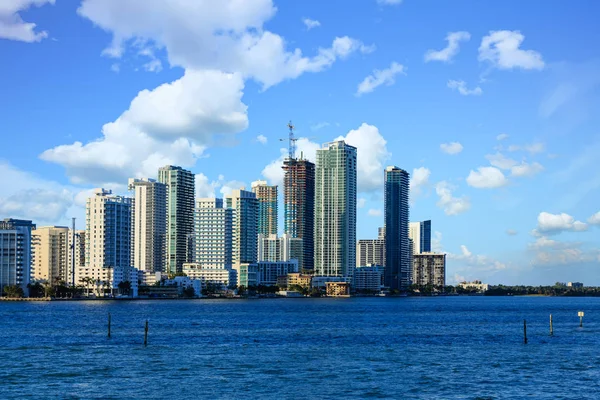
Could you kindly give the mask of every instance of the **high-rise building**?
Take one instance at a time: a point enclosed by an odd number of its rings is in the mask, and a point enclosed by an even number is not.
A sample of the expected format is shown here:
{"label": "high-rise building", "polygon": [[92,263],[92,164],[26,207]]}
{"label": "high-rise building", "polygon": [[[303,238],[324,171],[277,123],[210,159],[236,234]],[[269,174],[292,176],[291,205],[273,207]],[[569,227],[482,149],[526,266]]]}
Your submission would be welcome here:
{"label": "high-rise building", "polygon": [[[44,281],[53,284],[58,280],[62,281],[68,285],[79,284],[77,277],[79,269],[83,267],[85,262],[85,231],[75,231],[75,236],[72,229],[66,227],[54,226],[48,226],[44,227],[39,227],[32,231],[32,252],[31,279],[35,281]],[[75,267],[75,282],[73,282],[73,267]],[[73,240],[75,240],[75,245],[73,250]],[[73,264],[73,255],[76,261]]]}
{"label": "high-rise building", "polygon": [[409,237],[413,240],[414,246],[413,250],[415,254],[429,252],[431,252],[431,220],[416,222],[410,222],[409,227]]}
{"label": "high-rise building", "polygon": [[278,193],[277,186],[269,186],[266,181],[256,181],[251,183],[251,190],[256,196],[258,200],[259,208],[258,233],[264,235],[277,234],[278,226]]}
{"label": "high-rise building", "polygon": [[113,195],[111,190],[97,189],[94,195],[86,200],[86,246],[85,267],[81,269],[79,279],[86,277],[102,282],[107,285],[111,281],[114,268],[131,268],[131,225],[132,199],[128,197]]}
{"label": "high-rise building", "polygon": [[14,219],[4,219],[0,224],[0,295],[4,294],[4,286],[16,285],[21,287],[26,294],[27,292],[27,286],[30,281],[31,255],[31,235],[36,226],[31,221]]}
{"label": "high-rise building", "polygon": [[259,206],[255,193],[240,189],[234,190],[225,199],[226,207],[233,210],[233,239],[232,263],[235,268],[243,263],[255,263],[258,259],[258,214]]}
{"label": "high-rise building", "polygon": [[355,147],[351,146],[341,140],[326,144],[317,151],[315,190],[315,228],[314,232],[315,244],[315,274],[321,276],[342,277],[351,279],[356,262],[356,208],[357,186],[357,151]]}
{"label": "high-rise building", "polygon": [[284,233],[288,234],[295,238],[301,238],[303,241],[303,258],[299,265],[301,269],[314,269],[314,237],[315,165],[301,156],[300,159],[292,158],[287,158],[284,162],[283,168],[285,172],[284,181]]}
{"label": "high-rise building", "polygon": [[406,290],[411,282],[412,266],[409,233],[409,173],[395,166],[390,166],[385,169],[385,236],[386,248],[385,285],[392,290]]}
{"label": "high-rise building", "polygon": [[276,235],[271,235],[267,236],[263,235],[259,235],[258,257],[258,261],[270,261],[274,262],[281,261],[297,260],[299,266],[302,262],[303,252],[303,239],[299,238],[295,238],[288,234],[285,234],[280,237]]}
{"label": "high-rise building", "polygon": [[357,246],[356,267],[372,265],[385,266],[385,232],[383,228],[379,228],[378,232],[379,234],[377,239],[362,239],[358,241]]}
{"label": "high-rise building", "polygon": [[233,234],[234,210],[224,207],[223,199],[215,198],[202,198],[197,200],[197,204],[195,212],[194,247],[194,263],[202,266],[202,268],[215,268],[232,269]]}
{"label": "high-rise building", "polygon": [[132,231],[133,239],[132,256],[133,266],[140,271],[155,272],[160,272],[164,270],[165,257],[166,213],[166,200],[167,186],[153,179],[129,179],[129,190],[134,191],[132,218]]}
{"label": "high-rise building", "polygon": [[420,286],[425,286],[430,285],[436,287],[445,287],[445,282],[446,272],[445,254],[440,254],[428,252],[413,255],[413,283]]}
{"label": "high-rise building", "polygon": [[165,261],[164,272],[171,274],[182,272],[183,263],[190,261],[189,259],[189,235],[193,233],[194,221],[195,178],[193,173],[177,166],[168,165],[159,169],[158,174],[158,181],[167,185],[167,196]]}

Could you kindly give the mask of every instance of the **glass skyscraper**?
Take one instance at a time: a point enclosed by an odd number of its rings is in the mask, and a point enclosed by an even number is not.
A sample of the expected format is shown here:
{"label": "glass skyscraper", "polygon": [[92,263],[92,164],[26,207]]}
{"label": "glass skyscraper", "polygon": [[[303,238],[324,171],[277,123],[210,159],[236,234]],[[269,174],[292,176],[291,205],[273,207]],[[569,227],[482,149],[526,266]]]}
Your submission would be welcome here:
{"label": "glass skyscraper", "polygon": [[325,144],[322,149],[317,150],[315,197],[315,228],[314,232],[315,244],[315,274],[319,276],[334,276],[351,278],[356,264],[356,208],[357,186],[357,151],[355,147],[351,146],[341,140]]}
{"label": "glass skyscraper", "polygon": [[385,285],[391,290],[406,290],[411,283],[412,260],[409,235],[409,173],[395,166],[390,166],[385,169],[385,230],[386,252]]}
{"label": "glass skyscraper", "polygon": [[167,185],[167,196],[165,262],[165,272],[172,274],[182,271],[184,262],[193,261],[189,259],[189,248],[188,244],[193,233],[194,225],[194,219],[195,177],[193,173],[177,166],[172,166],[168,165],[159,169],[158,174],[158,181]]}
{"label": "glass skyscraper", "polygon": [[258,200],[259,207],[258,234],[268,236],[268,235],[277,234],[278,224],[278,206],[277,202],[278,198],[278,193],[277,186],[268,186],[266,181],[256,181],[251,184],[251,192],[255,193]]}

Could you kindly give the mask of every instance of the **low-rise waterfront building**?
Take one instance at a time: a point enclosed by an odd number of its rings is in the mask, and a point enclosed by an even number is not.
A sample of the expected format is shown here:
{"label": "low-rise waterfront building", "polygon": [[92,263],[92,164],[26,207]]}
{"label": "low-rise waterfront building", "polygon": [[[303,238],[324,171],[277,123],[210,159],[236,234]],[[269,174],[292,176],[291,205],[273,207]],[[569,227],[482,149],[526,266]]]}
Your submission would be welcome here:
{"label": "low-rise waterfront building", "polygon": [[354,278],[353,288],[358,291],[366,291],[379,292],[384,286],[384,267],[379,265],[369,265],[367,266],[360,266],[356,268]]}
{"label": "low-rise waterfront building", "polygon": [[303,274],[299,273],[288,273],[287,275],[279,276],[277,278],[277,285],[281,287],[299,286],[302,287],[311,287],[312,275]]}
{"label": "low-rise waterfront building", "polygon": [[352,282],[350,277],[333,276],[313,276],[311,280],[311,287],[314,288],[324,289],[325,288],[327,283],[330,282],[344,282],[348,283]]}
{"label": "low-rise waterfront building", "polygon": [[576,288],[582,288],[584,287],[583,283],[579,282],[568,282],[567,285],[567,287]]}
{"label": "low-rise waterfront building", "polygon": [[219,268],[207,266],[197,263],[185,263],[183,266],[183,273],[192,279],[197,279],[201,281],[203,285],[212,284],[219,286],[223,289],[237,284],[237,272],[232,269]]}
{"label": "low-rise waterfront building", "polygon": [[326,282],[326,295],[330,297],[350,297],[350,284],[346,282]]}
{"label": "low-rise waterfront building", "polygon": [[475,280],[471,282],[462,282],[458,284],[458,286],[464,289],[472,289],[476,290],[480,292],[484,292],[488,290],[489,286],[488,284],[483,283],[479,280]]}

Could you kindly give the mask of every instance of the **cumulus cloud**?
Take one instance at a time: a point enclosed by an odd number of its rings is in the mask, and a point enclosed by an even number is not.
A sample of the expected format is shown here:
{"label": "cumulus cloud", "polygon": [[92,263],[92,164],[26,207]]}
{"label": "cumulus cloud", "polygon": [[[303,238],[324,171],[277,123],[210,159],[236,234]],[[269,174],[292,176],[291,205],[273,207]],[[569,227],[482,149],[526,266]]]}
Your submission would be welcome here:
{"label": "cumulus cloud", "polygon": [[437,61],[450,62],[454,56],[458,53],[459,49],[459,43],[462,41],[466,41],[470,40],[470,33],[463,31],[457,32],[449,32],[445,39],[448,43],[444,49],[438,51],[434,50],[428,50],[425,54],[424,58],[425,62],[433,61]]}
{"label": "cumulus cloud", "polygon": [[263,144],[267,144],[268,140],[267,137],[261,134],[259,135],[258,135],[256,139],[259,143]]}
{"label": "cumulus cloud", "polygon": [[424,167],[414,168],[410,180],[410,191],[411,199],[421,194],[421,192],[424,188],[428,186],[429,182],[429,178],[431,174],[431,172],[428,168]]}
{"label": "cumulus cloud", "polygon": [[46,4],[54,5],[56,0],[3,0],[0,6],[0,39],[5,39],[26,42],[30,43],[34,42],[38,42],[48,37],[48,32],[36,30],[36,23],[24,22],[19,13],[25,11],[33,6],[40,7]]}
{"label": "cumulus cloud", "polygon": [[544,234],[548,235],[557,234],[568,231],[575,232],[586,231],[588,228],[587,224],[580,221],[576,221],[575,218],[570,215],[565,213],[553,214],[546,212],[541,212],[538,216],[536,229],[534,230],[534,234],[539,236]]}
{"label": "cumulus cloud", "polygon": [[507,185],[508,181],[502,172],[498,168],[494,167],[478,167],[477,171],[471,170],[466,180],[469,185],[476,188],[483,188],[488,189],[501,187]]}
{"label": "cumulus cloud", "polygon": [[543,166],[537,162],[530,163],[522,162],[521,164],[513,166],[511,169],[511,175],[519,177],[530,177],[535,175],[539,173],[544,170]]}
{"label": "cumulus cloud", "polygon": [[287,79],[293,79],[307,72],[318,72],[330,67],[336,60],[345,58],[355,52],[370,52],[372,48],[355,39],[348,37],[336,37],[328,47],[318,49],[316,55],[309,57],[303,55],[301,49],[287,50],[284,38],[263,28],[264,23],[275,15],[276,9],[271,0],[249,0],[242,2],[235,0],[180,2],[175,3],[169,0],[158,0],[151,2],[143,0],[84,0],[77,12],[113,35],[112,43],[103,53],[108,56],[119,57],[137,40],[145,40],[166,50],[170,65],[194,69],[214,69],[239,72],[246,78],[253,79],[260,83],[265,89]]}
{"label": "cumulus cloud", "polygon": [[302,21],[308,30],[321,26],[321,24],[318,20],[314,20],[309,18],[304,18]]}
{"label": "cumulus cloud", "polygon": [[66,169],[67,174],[74,183],[91,183],[102,185],[108,182],[120,182],[130,177],[155,176],[159,167],[168,164],[175,164],[190,168],[204,152],[214,133],[232,134],[242,131],[248,126],[247,107],[241,100],[244,84],[240,74],[228,74],[217,71],[197,71],[187,70],[183,77],[171,83],[164,84],[151,91],[143,90],[133,99],[128,110],[113,122],[105,124],[102,129],[103,137],[95,141],[85,144],[78,142],[68,145],[61,145],[43,152],[40,157],[44,160],[63,165]]}
{"label": "cumulus cloud", "polygon": [[459,153],[463,150],[463,146],[458,142],[452,142],[450,143],[444,143],[440,145],[440,149],[445,153],[452,155],[458,154]]}
{"label": "cumulus cloud", "polygon": [[508,268],[507,264],[501,262],[485,255],[481,255],[475,254],[471,251],[470,251],[466,245],[460,245],[461,254],[448,253],[447,258],[459,264],[462,270],[471,270],[479,272],[496,272]]}
{"label": "cumulus cloud", "polygon": [[563,242],[541,236],[535,242],[528,245],[529,249],[534,252],[534,257],[531,262],[532,265],[545,266],[571,265],[594,262],[600,262],[600,251],[597,249],[586,249],[582,248],[582,243],[574,242]]}
{"label": "cumulus cloud", "polygon": [[383,137],[376,126],[364,123],[356,129],[349,131],[347,135],[337,139],[343,139],[348,144],[357,148],[357,170],[358,192],[368,192],[380,189],[382,186],[384,164],[391,156],[387,148],[387,142]]}
{"label": "cumulus cloud", "polygon": [[462,81],[454,80],[449,80],[447,83],[447,87],[457,91],[462,95],[466,96],[471,95],[480,95],[484,92],[482,90],[478,85],[476,88],[472,89],[468,89],[466,85],[466,82]]}
{"label": "cumulus cloud", "polygon": [[369,209],[367,214],[372,217],[380,217],[382,214],[382,210],[380,209]]}
{"label": "cumulus cloud", "polygon": [[600,211],[593,215],[588,219],[588,223],[591,225],[600,225]]}
{"label": "cumulus cloud", "polygon": [[497,135],[496,138],[499,142],[500,141],[507,139],[509,136],[508,134],[504,133]]}
{"label": "cumulus cloud", "polygon": [[519,31],[513,31],[503,30],[501,31],[490,31],[489,35],[484,37],[479,48],[479,61],[486,61],[490,63],[495,67],[499,69],[507,69],[520,68],[528,70],[540,70],[544,68],[545,64],[540,53],[532,50],[522,50],[520,47],[525,38]]}
{"label": "cumulus cloud", "polygon": [[457,197],[453,197],[453,192],[454,188],[450,184],[445,181],[441,181],[436,184],[435,188],[437,194],[439,198],[437,205],[439,208],[443,209],[446,215],[457,215],[469,210],[471,205],[469,200],[467,196]]}
{"label": "cumulus cloud", "polygon": [[[284,160],[288,157],[288,148],[280,148],[280,156],[276,159],[272,161],[262,169],[262,175],[268,180],[270,185],[283,185],[284,176],[284,172],[282,168]],[[322,147],[317,143],[313,142],[306,138],[299,138],[296,142],[296,155],[298,156],[302,153],[304,158],[314,163],[316,160],[316,150]]]}
{"label": "cumulus cloud", "polygon": [[389,68],[381,70],[374,70],[372,74],[366,77],[358,86],[356,94],[357,96],[374,91],[378,87],[385,84],[385,85],[390,86],[394,84],[396,75],[401,74],[405,74],[405,67],[393,61]]}
{"label": "cumulus cloud", "polygon": [[501,153],[497,152],[496,154],[490,155],[486,155],[485,158],[489,161],[492,166],[502,169],[509,170],[513,167],[519,163],[517,161],[506,157]]}
{"label": "cumulus cloud", "polygon": [[220,175],[221,185],[220,192],[222,196],[226,196],[230,195],[233,190],[237,190],[239,189],[246,188],[246,186],[244,182],[235,180],[227,181],[223,181],[223,177],[221,176]]}

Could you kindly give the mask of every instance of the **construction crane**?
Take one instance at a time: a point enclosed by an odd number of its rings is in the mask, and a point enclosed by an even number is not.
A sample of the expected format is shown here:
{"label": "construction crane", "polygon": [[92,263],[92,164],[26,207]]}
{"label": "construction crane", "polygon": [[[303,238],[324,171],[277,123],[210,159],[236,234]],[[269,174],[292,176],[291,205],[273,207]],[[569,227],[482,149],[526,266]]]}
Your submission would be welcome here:
{"label": "construction crane", "polygon": [[283,141],[288,140],[289,142],[289,159],[291,160],[295,160],[296,142],[298,139],[294,137],[294,126],[293,126],[291,121],[290,121],[287,126],[289,129],[288,139],[280,139],[280,141]]}

